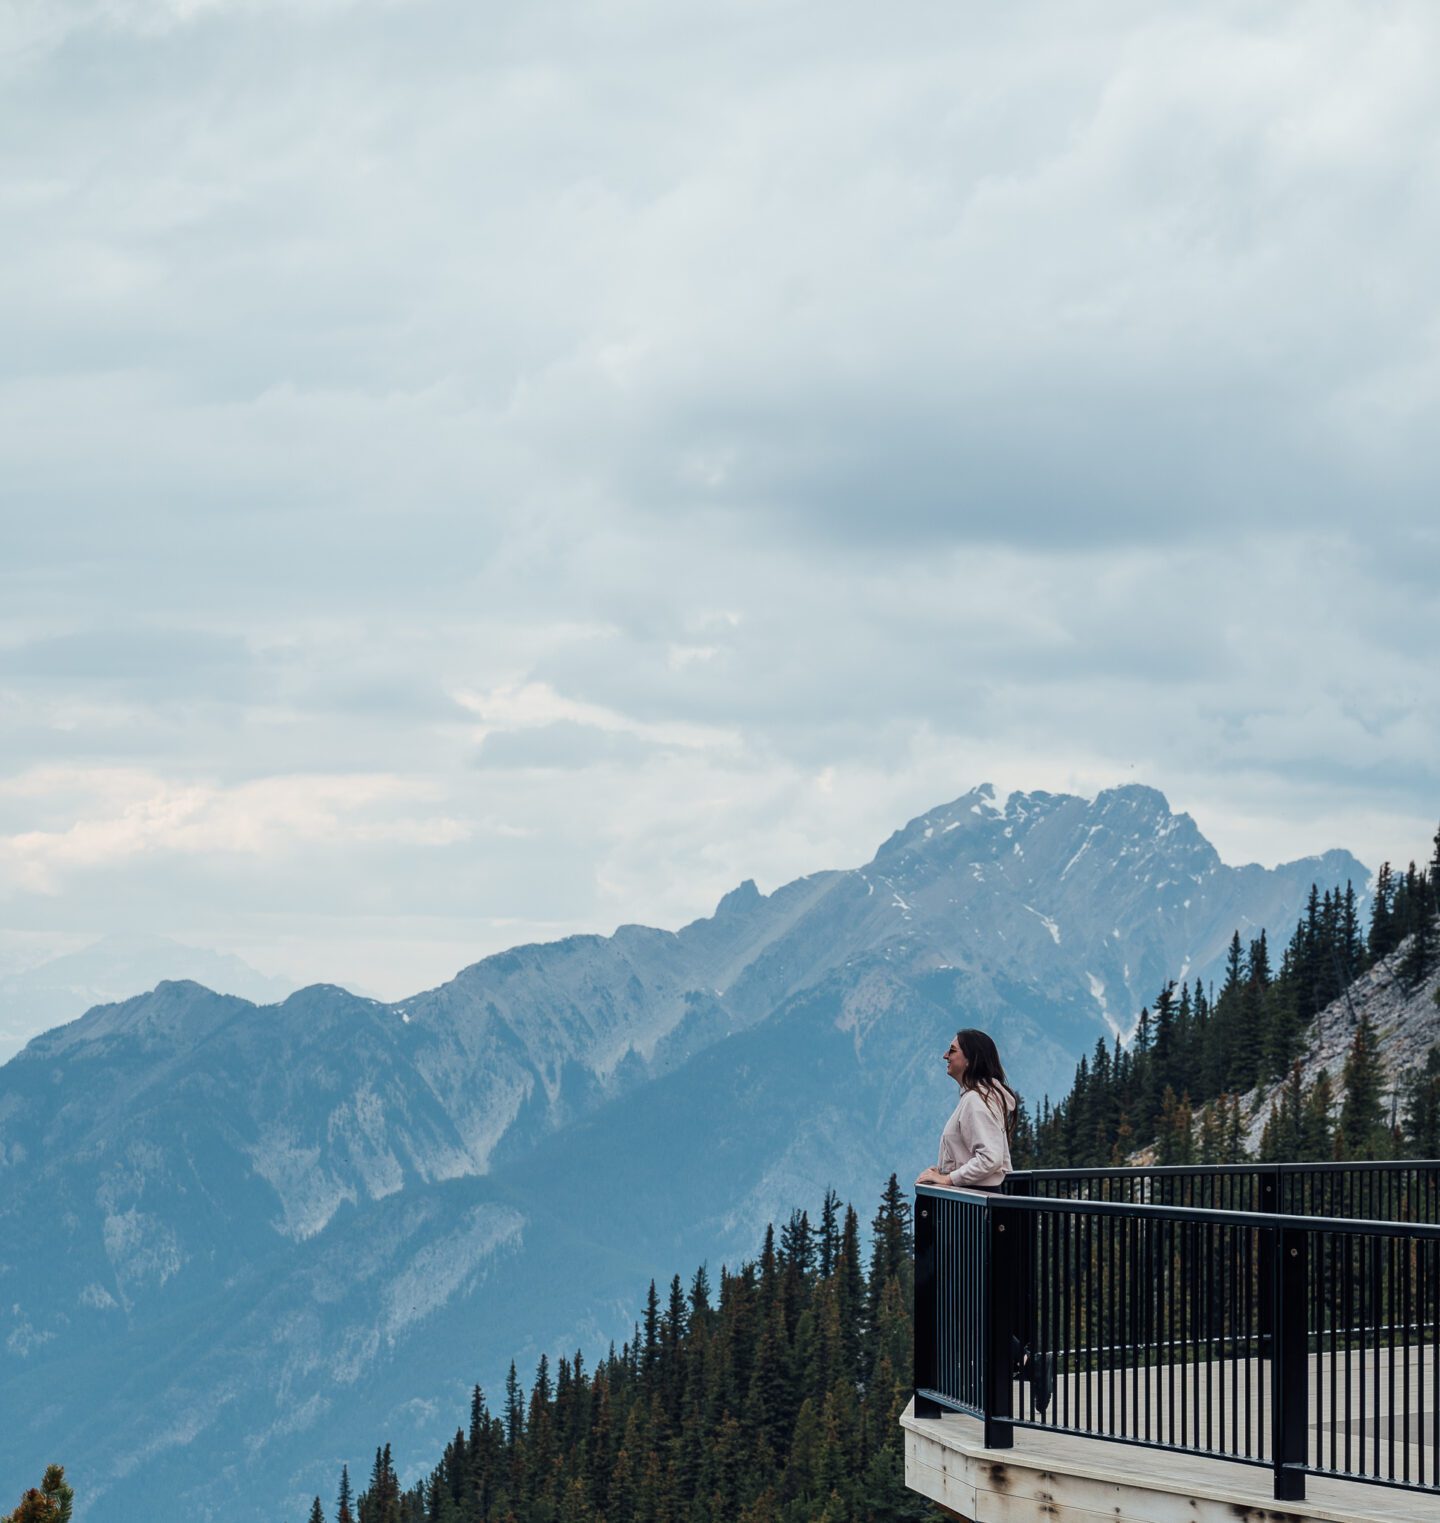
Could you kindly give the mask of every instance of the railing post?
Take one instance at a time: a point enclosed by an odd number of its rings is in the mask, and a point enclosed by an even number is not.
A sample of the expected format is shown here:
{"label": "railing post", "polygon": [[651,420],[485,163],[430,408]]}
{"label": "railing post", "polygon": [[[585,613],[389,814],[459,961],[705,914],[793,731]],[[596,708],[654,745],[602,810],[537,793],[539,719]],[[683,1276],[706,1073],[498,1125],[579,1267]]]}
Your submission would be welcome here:
{"label": "railing post", "polygon": [[[1273,1357],[1275,1322],[1275,1232],[1265,1231],[1259,1237],[1257,1271],[1258,1283],[1257,1332],[1259,1339],[1259,1355],[1262,1359]],[[1257,1170],[1257,1210],[1264,1215],[1281,1215],[1281,1178],[1278,1170],[1272,1168]]]}
{"label": "railing post", "polygon": [[987,1209],[987,1259],[985,1325],[984,1443],[986,1448],[1008,1448],[1014,1446],[1012,1338],[1015,1331],[1015,1294],[1021,1266],[1021,1213],[998,1206],[994,1196]]}
{"label": "railing post", "polygon": [[935,1238],[937,1201],[922,1194],[917,1196],[913,1220],[915,1261],[914,1292],[914,1415],[918,1418],[934,1418],[942,1415],[943,1408],[932,1399],[920,1393],[938,1387],[936,1335],[936,1298],[937,1294]]}
{"label": "railing post", "polygon": [[1274,1240],[1273,1305],[1275,1320],[1274,1351],[1272,1362],[1272,1433],[1275,1500],[1298,1501],[1305,1499],[1305,1466],[1307,1461],[1309,1374],[1307,1304],[1307,1258],[1308,1234],[1302,1229],[1287,1228],[1265,1234]]}

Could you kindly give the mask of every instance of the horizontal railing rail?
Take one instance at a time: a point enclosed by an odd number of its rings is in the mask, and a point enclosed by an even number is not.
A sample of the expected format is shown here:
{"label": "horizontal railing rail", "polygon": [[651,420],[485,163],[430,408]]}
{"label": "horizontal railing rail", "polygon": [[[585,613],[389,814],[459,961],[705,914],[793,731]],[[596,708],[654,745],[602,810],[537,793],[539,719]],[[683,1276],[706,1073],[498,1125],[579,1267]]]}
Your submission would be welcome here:
{"label": "horizontal railing rail", "polygon": [[[1271,1467],[1277,1499],[1303,1499],[1306,1474],[1324,1474],[1440,1493],[1440,1222],[1370,1219],[1116,1199],[1113,1195],[1004,1194],[921,1186],[916,1200],[916,1414],[964,1411],[984,1420],[988,1445],[1008,1447],[1016,1424]],[[1078,1179],[1095,1171],[1042,1171]]]}
{"label": "horizontal railing rail", "polygon": [[1052,1198],[1124,1200],[1139,1204],[1167,1204],[1371,1220],[1440,1222],[1440,1160],[1385,1160],[1335,1163],[1188,1165],[1117,1168],[1041,1169],[1015,1172],[1005,1180],[1005,1193]]}

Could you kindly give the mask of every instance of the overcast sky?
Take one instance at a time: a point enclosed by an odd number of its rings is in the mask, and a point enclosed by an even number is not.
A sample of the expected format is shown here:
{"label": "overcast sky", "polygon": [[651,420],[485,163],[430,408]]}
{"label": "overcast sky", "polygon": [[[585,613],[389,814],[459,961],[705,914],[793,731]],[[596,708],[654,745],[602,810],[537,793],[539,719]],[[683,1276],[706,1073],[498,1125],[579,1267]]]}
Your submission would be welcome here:
{"label": "overcast sky", "polygon": [[1433,4],[797,3],[530,5],[236,0],[8,0],[0,26],[0,961],[32,961],[110,932],[152,931],[237,953],[265,972],[400,997],[501,946],[632,921],[678,927],[747,876],[766,891],[804,871],[860,863],[896,825],[980,782],[1083,792],[1134,779],[1160,786],[1233,861],[1274,862],[1344,845],[1368,862],[1426,854],[1440,809],[1440,302],[1440,11]]}

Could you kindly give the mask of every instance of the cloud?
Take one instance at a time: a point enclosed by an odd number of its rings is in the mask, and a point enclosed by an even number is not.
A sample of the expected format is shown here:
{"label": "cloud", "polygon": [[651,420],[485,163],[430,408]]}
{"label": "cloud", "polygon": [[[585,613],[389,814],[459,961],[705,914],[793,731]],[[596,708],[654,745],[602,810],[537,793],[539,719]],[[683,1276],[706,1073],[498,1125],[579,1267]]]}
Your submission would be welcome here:
{"label": "cloud", "polygon": [[402,841],[412,845],[443,846],[465,839],[467,827],[449,817],[391,813],[396,805],[427,801],[433,790],[410,779],[356,774],[263,779],[228,790],[204,783],[180,785],[139,773],[40,772],[23,775],[0,788],[11,797],[45,800],[51,810],[62,793],[81,798],[81,812],[64,826],[20,831],[0,837],[0,872],[21,890],[60,893],[67,873],[112,866],[144,856],[237,854],[278,859],[297,848],[339,839],[361,846],[376,842]]}
{"label": "cloud", "polygon": [[0,146],[0,472],[6,555],[0,573],[0,873],[8,892],[0,936],[63,936],[145,928],[238,950],[254,962],[404,993],[509,940],[638,919],[678,925],[734,884],[862,861],[895,824],[981,781],[1088,791],[1137,777],[1160,786],[1233,856],[1271,860],[1343,844],[1370,861],[1423,849],[1438,794],[1436,452],[1440,343],[1428,256],[1440,227],[1440,111],[1426,67],[1440,39],[1432,7],[1126,5],[1076,12],[921,2],[899,27],[874,7],[754,6],[556,6],[517,11],[444,3],[95,0],[5,13]]}
{"label": "cloud", "polygon": [[601,736],[626,737],[636,742],[692,750],[738,747],[738,736],[709,727],[681,722],[648,722],[604,706],[565,697],[545,682],[531,682],[517,685],[503,685],[486,692],[456,692],[457,702],[477,715],[476,737],[483,744],[518,731],[549,736],[556,744],[581,743],[586,732]]}
{"label": "cloud", "polygon": [[243,639],[206,630],[116,628],[68,632],[0,649],[0,683],[9,678],[26,679],[52,690],[66,684],[94,685],[114,694],[145,695],[154,699],[239,698],[256,695],[252,659]]}
{"label": "cloud", "polygon": [[519,731],[500,731],[487,734],[475,758],[478,767],[539,768],[573,771],[599,765],[635,767],[651,757],[658,747],[629,732],[603,730],[569,721],[559,721]]}

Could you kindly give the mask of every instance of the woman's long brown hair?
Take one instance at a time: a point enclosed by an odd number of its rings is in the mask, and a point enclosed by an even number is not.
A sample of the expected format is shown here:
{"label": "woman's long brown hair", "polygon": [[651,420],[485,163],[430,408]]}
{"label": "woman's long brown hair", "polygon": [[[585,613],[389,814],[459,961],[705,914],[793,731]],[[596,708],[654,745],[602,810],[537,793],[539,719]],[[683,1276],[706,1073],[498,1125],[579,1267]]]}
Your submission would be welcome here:
{"label": "woman's long brown hair", "polygon": [[[1009,1085],[994,1041],[986,1032],[971,1027],[956,1032],[956,1040],[968,1063],[962,1081],[963,1088],[977,1091],[988,1106],[1000,1112],[1008,1139],[1012,1140],[1018,1116],[1019,1097]],[[1001,1093],[1010,1097],[1011,1104],[1007,1107]]]}

